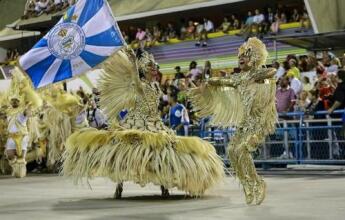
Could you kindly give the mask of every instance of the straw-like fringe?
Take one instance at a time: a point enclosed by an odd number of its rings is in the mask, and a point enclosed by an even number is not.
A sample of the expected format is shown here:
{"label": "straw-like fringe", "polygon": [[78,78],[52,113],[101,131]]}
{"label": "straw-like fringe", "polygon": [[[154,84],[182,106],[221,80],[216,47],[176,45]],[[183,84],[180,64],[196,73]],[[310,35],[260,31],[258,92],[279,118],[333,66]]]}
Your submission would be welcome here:
{"label": "straw-like fringe", "polygon": [[225,88],[219,87],[207,87],[203,89],[198,88],[194,89],[189,92],[189,97],[195,109],[200,117],[205,117],[212,116],[211,124],[222,127],[227,127],[236,126],[242,121],[244,113],[244,107],[240,98],[238,91],[232,88],[226,87]]}
{"label": "straw-like fringe", "polygon": [[62,154],[65,148],[65,142],[72,133],[71,121],[68,115],[57,110],[53,107],[49,107],[45,112],[44,124],[46,125],[49,130],[48,138],[48,165],[52,165],[56,162],[61,160]]}
{"label": "straw-like fringe", "polygon": [[193,196],[200,196],[209,188],[213,186],[221,180],[224,176],[223,163],[215,151],[214,147],[207,142],[195,137],[176,137],[175,141],[167,133],[155,133],[144,131],[133,130],[117,131],[100,131],[93,129],[85,129],[71,135],[67,142],[67,147],[64,155],[63,174],[74,178],[77,183],[85,177],[89,179],[95,176],[109,177],[112,181],[117,182],[132,181],[143,186],[149,183],[163,186],[168,189],[175,187],[188,193]]}

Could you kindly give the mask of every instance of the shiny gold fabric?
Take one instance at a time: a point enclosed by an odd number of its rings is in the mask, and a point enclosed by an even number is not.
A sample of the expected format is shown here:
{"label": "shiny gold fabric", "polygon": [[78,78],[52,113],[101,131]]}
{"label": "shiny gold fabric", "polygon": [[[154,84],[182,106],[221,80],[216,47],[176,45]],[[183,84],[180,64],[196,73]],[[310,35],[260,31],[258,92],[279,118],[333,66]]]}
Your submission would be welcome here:
{"label": "shiny gold fabric", "polygon": [[[103,131],[92,129],[86,129],[75,133],[68,139],[66,151],[64,155],[63,174],[67,176],[72,176],[77,181],[84,177],[89,178],[96,176],[108,177],[115,182],[132,181],[143,186],[149,183],[163,186],[167,189],[175,187],[193,196],[201,196],[208,189],[220,181],[224,177],[223,163],[216,153],[213,146],[199,138],[193,137],[177,137],[174,132],[165,126],[159,117],[158,108],[158,103],[161,93],[157,84],[139,80],[137,70],[124,51],[120,51],[105,64],[105,72],[100,85],[102,97],[101,102],[106,112],[113,122],[109,131]],[[129,112],[124,121],[117,122],[115,117],[122,108],[129,108]]]}
{"label": "shiny gold fabric", "polygon": [[[228,149],[228,155],[232,166],[244,188],[247,203],[250,204],[256,198],[256,204],[261,204],[265,196],[265,190],[266,186],[262,178],[257,175],[251,153],[257,150],[260,144],[264,142],[266,136],[275,130],[275,123],[277,120],[277,114],[275,104],[276,83],[273,77],[275,70],[271,69],[263,68],[253,65],[250,71],[235,74],[228,78],[211,78],[206,85],[195,89],[190,92],[190,97],[194,105],[199,111],[198,113],[201,117],[212,116],[212,123],[217,125],[236,128],[235,134],[231,139]],[[267,55],[265,51],[259,51],[266,47],[261,45],[256,49],[257,41],[250,40],[248,47],[248,43],[241,47],[240,54],[244,53],[255,54],[255,57],[250,57],[256,62],[261,64]],[[242,50],[251,50],[246,52]]]}

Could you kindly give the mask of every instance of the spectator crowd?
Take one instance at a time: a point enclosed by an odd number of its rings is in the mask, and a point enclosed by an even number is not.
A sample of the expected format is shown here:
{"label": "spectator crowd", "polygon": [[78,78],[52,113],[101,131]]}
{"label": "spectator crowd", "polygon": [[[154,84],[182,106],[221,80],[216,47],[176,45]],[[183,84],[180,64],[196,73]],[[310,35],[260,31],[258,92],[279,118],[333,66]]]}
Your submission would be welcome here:
{"label": "spectator crowd", "polygon": [[253,11],[248,11],[247,15],[245,16],[234,14],[228,17],[224,17],[222,22],[218,24],[215,23],[206,17],[197,19],[183,19],[178,23],[169,22],[165,25],[158,23],[154,26],[140,27],[131,26],[122,28],[122,33],[126,41],[133,46],[137,43],[140,48],[150,47],[154,46],[157,42],[163,43],[175,38],[182,40],[191,39],[196,41],[196,46],[207,46],[208,34],[214,32],[222,32],[226,34],[234,30],[239,30],[238,35],[247,38],[252,36],[256,36],[261,38],[265,35],[270,34],[275,35],[279,33],[281,24],[292,22],[299,22],[301,27],[295,32],[304,32],[309,30],[311,26],[308,14],[305,6],[302,11],[295,8],[286,8],[282,5],[278,5],[275,9],[269,7],[262,10],[256,9]]}
{"label": "spectator crowd", "polygon": [[34,17],[37,17],[43,14],[49,14],[65,10],[67,8],[70,6],[75,4],[76,0],[27,0],[23,17],[21,18],[26,19]]}

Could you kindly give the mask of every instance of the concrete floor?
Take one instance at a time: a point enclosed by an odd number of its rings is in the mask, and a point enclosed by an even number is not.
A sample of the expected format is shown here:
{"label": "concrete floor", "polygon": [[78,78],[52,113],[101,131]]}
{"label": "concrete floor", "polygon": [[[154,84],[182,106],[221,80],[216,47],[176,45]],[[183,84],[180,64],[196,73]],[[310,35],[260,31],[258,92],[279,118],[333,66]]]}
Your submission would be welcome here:
{"label": "concrete floor", "polygon": [[58,176],[41,175],[27,177],[23,179],[16,179],[8,177],[0,177],[0,220],[22,219],[47,220],[74,220],[83,219],[94,220],[125,219],[168,220],[172,219],[181,220],[186,219],[190,220],[231,219],[283,220],[328,219],[332,220],[345,219],[345,176],[317,176],[301,177],[288,175],[282,176],[266,176],[268,187],[268,195],[265,202],[260,206],[247,206],[244,202],[244,197],[237,182],[232,178],[226,178],[225,183],[210,191],[201,199],[185,199],[182,192],[173,191],[170,199],[164,200],[158,196],[160,192],[158,187],[150,186],[143,188],[130,183],[126,184],[122,200],[111,200],[115,185],[101,178],[90,181],[92,189],[86,184],[79,186],[73,185],[70,181]]}

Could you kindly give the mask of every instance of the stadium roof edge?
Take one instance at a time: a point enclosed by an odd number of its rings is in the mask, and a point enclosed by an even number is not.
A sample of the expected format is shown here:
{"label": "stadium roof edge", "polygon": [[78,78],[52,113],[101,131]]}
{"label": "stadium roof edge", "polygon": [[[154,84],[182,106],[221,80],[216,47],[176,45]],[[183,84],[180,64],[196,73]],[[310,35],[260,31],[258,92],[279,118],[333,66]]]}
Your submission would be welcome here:
{"label": "stadium roof edge", "polygon": [[306,49],[310,51],[314,51],[335,50],[340,50],[345,49],[345,30],[339,30],[341,31],[330,32],[315,34],[295,35],[288,35],[268,38],[268,39],[273,40],[275,40],[279,42]]}
{"label": "stadium roof edge", "polygon": [[161,9],[149,11],[141,12],[136,13],[132,14],[117,16],[115,16],[118,21],[123,21],[141,18],[147,17],[164,14],[172,13],[182,11],[192,10],[195,9],[208,7],[215,6],[245,1],[243,0],[211,0],[213,1],[209,1],[203,2],[190,4],[177,6]]}

